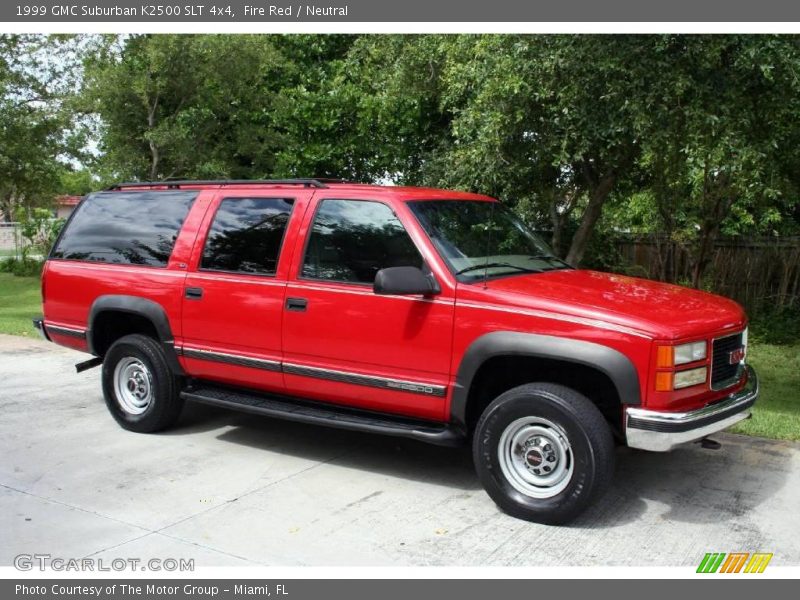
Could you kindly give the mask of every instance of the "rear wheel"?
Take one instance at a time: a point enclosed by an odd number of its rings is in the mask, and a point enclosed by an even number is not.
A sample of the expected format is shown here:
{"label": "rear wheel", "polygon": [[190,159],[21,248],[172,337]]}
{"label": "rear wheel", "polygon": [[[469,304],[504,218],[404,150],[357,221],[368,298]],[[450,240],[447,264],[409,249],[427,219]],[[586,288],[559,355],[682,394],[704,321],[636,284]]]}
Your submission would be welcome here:
{"label": "rear wheel", "polygon": [[138,334],[123,336],[111,346],[104,358],[102,376],[102,386],[107,407],[116,421],[125,429],[145,433],[158,431],[174,424],[180,414],[183,404],[180,398],[178,381],[169,368],[162,346],[150,337]]}
{"label": "rear wheel", "polygon": [[585,397],[572,389],[556,384],[539,383],[523,385],[505,392],[489,405],[478,422],[473,440],[473,456],[479,477],[488,494],[507,513],[527,520],[551,524],[565,523],[582,512],[606,490],[613,476],[614,458],[613,438],[605,419],[595,405]]}

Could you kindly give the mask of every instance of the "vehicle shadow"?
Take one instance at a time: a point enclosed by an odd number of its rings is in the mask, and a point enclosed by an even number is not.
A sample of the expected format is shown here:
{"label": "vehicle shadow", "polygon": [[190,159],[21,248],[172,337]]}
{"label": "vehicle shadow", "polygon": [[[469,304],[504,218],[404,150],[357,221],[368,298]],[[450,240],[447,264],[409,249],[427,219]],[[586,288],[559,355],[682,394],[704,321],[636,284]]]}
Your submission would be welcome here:
{"label": "vehicle shadow", "polygon": [[[621,447],[616,451],[616,473],[608,493],[569,526],[584,529],[614,528],[637,520],[646,512],[656,511],[663,520],[690,523],[711,523],[739,519],[771,497],[785,485],[797,444],[729,434],[714,436],[723,444],[720,450],[704,450],[697,444],[690,444],[668,453],[641,452]],[[179,426],[167,435],[180,435],[224,429],[216,439],[269,452],[316,460],[418,482],[448,486],[465,491],[478,491],[482,488],[475,474],[469,448],[442,448],[411,440],[335,429],[249,415],[189,403]]]}
{"label": "vehicle shadow", "polygon": [[275,453],[324,462],[334,462],[339,465],[419,482],[431,482],[464,490],[477,490],[482,489],[473,470],[470,454],[467,448],[438,447],[408,439],[338,429],[240,413],[193,403],[187,403],[179,425],[164,435],[182,435],[224,429],[216,439]]}
{"label": "vehicle shadow", "polygon": [[702,449],[699,444],[687,444],[667,453],[644,452],[625,448],[618,448],[616,474],[610,490],[602,499],[574,522],[571,526],[585,528],[610,528],[634,521],[646,512],[656,512],[660,520],[694,524],[739,521],[783,488],[792,467],[792,458],[798,449],[796,444],[724,433],[713,436],[723,444],[719,450]]}

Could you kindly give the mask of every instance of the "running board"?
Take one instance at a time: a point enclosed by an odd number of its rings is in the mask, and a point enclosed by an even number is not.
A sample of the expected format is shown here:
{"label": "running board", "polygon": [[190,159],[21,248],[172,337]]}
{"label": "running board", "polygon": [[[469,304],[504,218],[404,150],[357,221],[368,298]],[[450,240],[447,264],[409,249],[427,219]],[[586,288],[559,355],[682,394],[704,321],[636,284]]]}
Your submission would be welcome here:
{"label": "running board", "polygon": [[445,446],[457,446],[463,443],[464,435],[445,424],[438,424],[349,408],[286,397],[235,390],[204,384],[193,385],[180,393],[183,399],[254,414],[300,422],[338,428],[414,439],[428,443]]}

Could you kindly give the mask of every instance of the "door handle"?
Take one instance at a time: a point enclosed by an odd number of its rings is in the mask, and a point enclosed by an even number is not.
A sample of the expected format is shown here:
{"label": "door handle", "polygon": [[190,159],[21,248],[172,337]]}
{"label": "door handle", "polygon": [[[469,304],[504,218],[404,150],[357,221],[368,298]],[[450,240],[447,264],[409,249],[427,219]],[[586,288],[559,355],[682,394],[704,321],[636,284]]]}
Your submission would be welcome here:
{"label": "door handle", "polygon": [[203,294],[203,289],[198,287],[187,287],[185,290],[185,297],[188,299],[200,299]]}
{"label": "door handle", "polygon": [[286,303],[285,305],[287,310],[301,312],[306,310],[308,303],[307,299],[303,298],[293,298],[291,297],[286,299]]}

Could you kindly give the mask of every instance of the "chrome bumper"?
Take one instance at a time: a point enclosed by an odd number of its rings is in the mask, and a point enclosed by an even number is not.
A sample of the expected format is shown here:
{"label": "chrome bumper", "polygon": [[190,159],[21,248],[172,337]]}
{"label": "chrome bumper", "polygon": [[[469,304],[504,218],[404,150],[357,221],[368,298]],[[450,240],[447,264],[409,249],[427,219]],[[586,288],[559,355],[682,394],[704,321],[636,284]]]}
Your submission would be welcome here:
{"label": "chrome bumper", "polygon": [[732,394],[721,401],[694,411],[677,413],[654,411],[631,407],[626,409],[626,439],[629,447],[653,451],[668,451],[680,444],[697,440],[730,427],[736,423],[749,417],[751,408],[756,401],[759,393],[758,379],[754,370],[748,365],[747,370],[747,385],[740,391]]}

